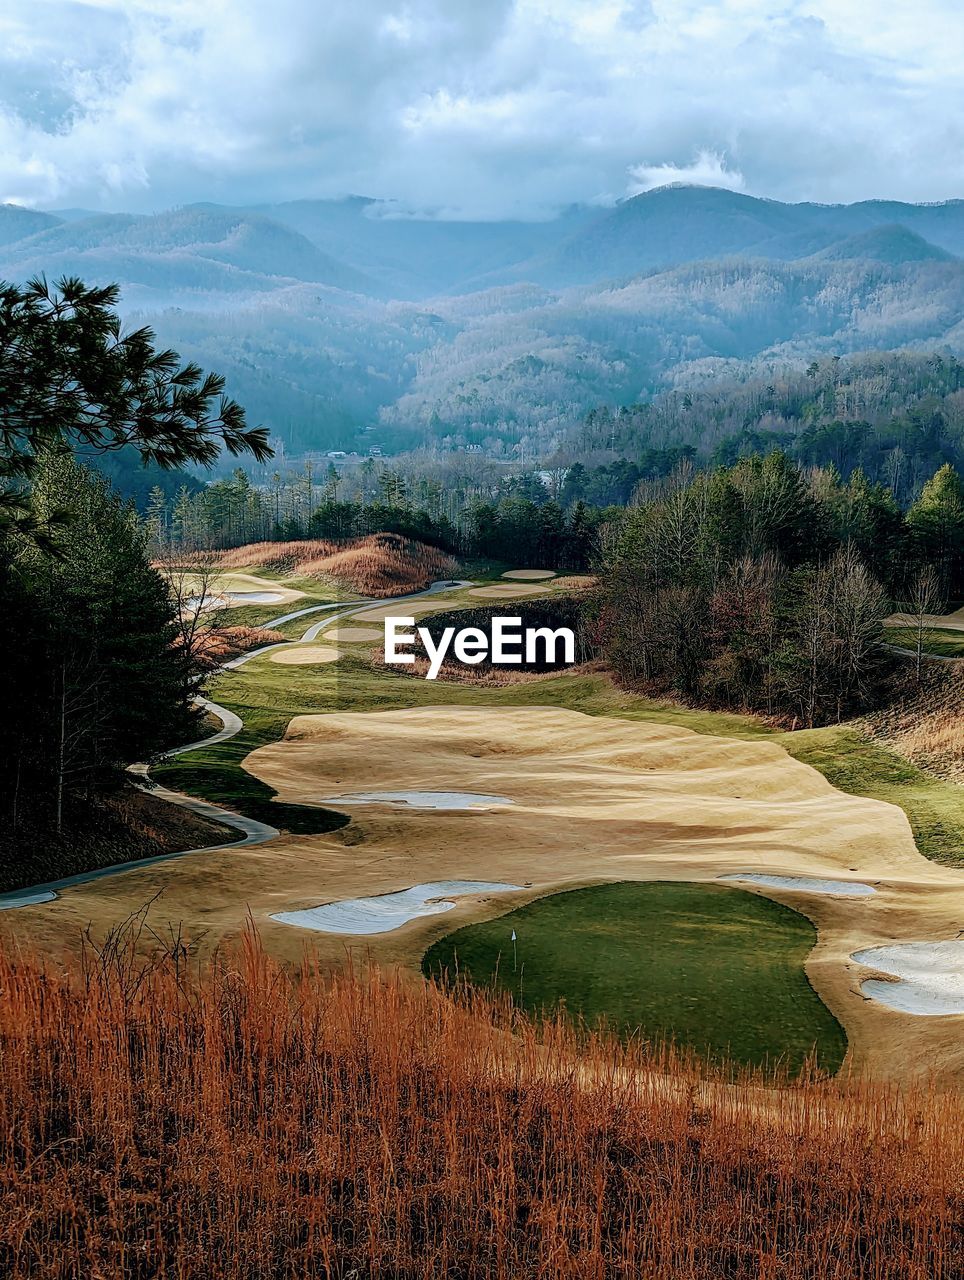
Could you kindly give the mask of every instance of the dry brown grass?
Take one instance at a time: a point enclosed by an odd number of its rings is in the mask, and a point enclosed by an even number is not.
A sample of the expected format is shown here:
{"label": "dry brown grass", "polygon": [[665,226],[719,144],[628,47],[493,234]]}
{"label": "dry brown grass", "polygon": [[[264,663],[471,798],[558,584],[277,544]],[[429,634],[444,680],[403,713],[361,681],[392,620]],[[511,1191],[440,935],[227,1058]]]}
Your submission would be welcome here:
{"label": "dry brown grass", "polygon": [[130,784],[113,792],[94,797],[69,792],[65,798],[65,824],[60,836],[33,814],[26,814],[15,829],[7,826],[0,831],[0,893],[113,864],[236,840],[237,831],[163,800]]}
{"label": "dry brown grass", "polygon": [[213,669],[245,652],[267,645],[286,641],[287,637],[283,633],[265,628],[240,625],[236,626],[216,626],[199,628],[194,637],[194,652],[199,662],[207,669]]}
{"label": "dry brown grass", "polygon": [[481,995],[457,998],[375,973],[298,982],[270,961],[250,933],[241,951],[192,976],[178,938],[165,941],[166,956],[144,970],[118,938],[66,974],[10,952],[0,956],[0,1272],[11,1280],[146,1280],[158,1277],[288,1280],[330,1277],[495,1280],[575,1277],[677,1280],[947,1280],[960,1275],[955,1247],[964,1120],[957,1097],[812,1082],[766,1091],[748,1077],[734,1087],[706,1087],[692,1063],[599,1037],[580,1040],[562,1023],[538,1028]]}
{"label": "dry brown grass", "polygon": [[964,782],[964,660],[960,663],[926,664],[923,683],[918,687],[911,686],[908,695],[898,703],[868,718],[866,722],[872,734],[918,766],[942,777]]}
{"label": "dry brown grass", "polygon": [[319,540],[256,543],[219,553],[217,563],[222,571],[237,570],[257,566],[275,573],[311,578],[332,579],[360,594],[377,597],[397,595],[421,589],[434,580],[454,577],[458,570],[457,562],[438,549],[392,533],[377,533],[363,538],[341,543]]}

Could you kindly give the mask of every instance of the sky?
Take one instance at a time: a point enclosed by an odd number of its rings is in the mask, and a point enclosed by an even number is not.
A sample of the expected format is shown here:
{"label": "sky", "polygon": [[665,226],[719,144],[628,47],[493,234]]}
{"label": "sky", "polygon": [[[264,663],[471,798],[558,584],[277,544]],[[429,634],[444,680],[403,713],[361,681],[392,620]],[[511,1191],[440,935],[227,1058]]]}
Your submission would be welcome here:
{"label": "sky", "polygon": [[385,213],[452,218],[543,217],[575,201],[605,204],[668,182],[688,180],[786,200],[850,201],[878,197],[928,201],[964,196],[964,29],[957,0],[791,0],[783,5],[745,0],[409,0],[0,0],[0,199],[40,207],[145,211],[203,200],[241,204],[360,194],[385,201]]}

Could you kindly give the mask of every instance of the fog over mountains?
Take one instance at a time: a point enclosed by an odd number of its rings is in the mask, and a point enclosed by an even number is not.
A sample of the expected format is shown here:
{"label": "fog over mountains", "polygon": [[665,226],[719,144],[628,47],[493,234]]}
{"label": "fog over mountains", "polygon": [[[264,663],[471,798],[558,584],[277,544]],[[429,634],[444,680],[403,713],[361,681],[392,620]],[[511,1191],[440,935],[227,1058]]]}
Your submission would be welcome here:
{"label": "fog over mountains", "polygon": [[714,188],[670,185],[607,208],[576,206],[547,222],[457,222],[394,216],[391,207],[361,198],[231,208],[202,203],[150,216],[0,208],[0,278],[78,274],[90,283],[118,282],[128,320],[154,325],[161,340],[227,375],[231,392],[282,440],[289,455],[308,449],[479,445],[495,456],[549,451],[590,407],[641,401],[669,386],[696,387],[718,378],[792,368],[822,355],[887,348],[964,350],[964,200],[922,206],[877,200],[844,206],[784,204]]}

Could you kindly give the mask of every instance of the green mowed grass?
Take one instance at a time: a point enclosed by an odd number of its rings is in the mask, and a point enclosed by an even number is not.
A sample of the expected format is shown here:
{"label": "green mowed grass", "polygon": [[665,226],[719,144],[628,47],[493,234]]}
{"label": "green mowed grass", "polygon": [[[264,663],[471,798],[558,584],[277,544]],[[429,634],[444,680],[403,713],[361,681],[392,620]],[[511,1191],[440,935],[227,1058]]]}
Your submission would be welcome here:
{"label": "green mowed grass", "polygon": [[901,807],[907,816],[919,851],[931,860],[950,866],[964,867],[964,787],[925,772],[896,753],[847,725],[780,735],[779,740],[794,757],[814,767],[841,791],[891,803]]}
{"label": "green mowed grass", "polygon": [[[922,638],[922,646],[925,653],[945,657],[964,658],[964,632],[938,628],[928,628]],[[885,638],[888,643],[916,653],[917,635],[913,629],[901,628],[885,628]]]}
{"label": "green mowed grass", "polygon": [[[799,1072],[812,1053],[819,1068],[829,1073],[837,1071],[847,1050],[843,1029],[812,989],[802,966],[817,937],[811,921],[787,907],[747,891],[715,885],[657,882],[615,884],[564,892],[542,898],[497,919],[461,928],[432,945],[423,958],[423,973],[435,979],[455,976],[511,994],[516,1004],[535,1014],[561,1008],[591,1027],[601,1024],[622,1034],[657,1042],[672,1040],[714,1060]],[[518,934],[515,968],[511,931]]]}
{"label": "green mowed grass", "polygon": [[350,816],[328,808],[276,802],[276,791],[243,768],[242,762],[249,753],[259,747],[283,738],[290,715],[273,711],[263,706],[224,702],[244,720],[244,728],[240,733],[223,742],[163,761],[151,767],[151,777],[172,789],[210,801],[293,834],[319,834],[338,829],[348,824]]}

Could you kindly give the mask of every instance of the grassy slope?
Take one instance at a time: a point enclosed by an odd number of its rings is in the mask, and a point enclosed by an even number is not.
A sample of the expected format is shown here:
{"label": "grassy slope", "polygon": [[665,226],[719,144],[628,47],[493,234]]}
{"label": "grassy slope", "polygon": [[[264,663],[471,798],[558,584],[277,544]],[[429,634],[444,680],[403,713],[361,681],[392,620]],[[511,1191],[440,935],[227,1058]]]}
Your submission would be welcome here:
{"label": "grassy slope", "polygon": [[964,786],[938,778],[920,769],[893,751],[872,741],[852,727],[844,725],[781,735],[780,740],[792,755],[822,772],[833,785],[846,792],[896,804],[907,814],[919,850],[933,861],[964,868]]}
{"label": "grassy slope", "polygon": [[[845,1033],[809,985],[803,965],[816,940],[816,930],[805,917],[785,906],[736,888],[665,883],[607,885],[556,894],[536,901],[495,920],[463,927],[435,943],[426,954],[422,969],[433,977],[447,971],[509,992],[532,1014],[564,1005],[591,1025],[602,1022],[624,1034],[639,1033],[648,1040],[674,1039],[716,1059],[761,1066],[780,1060],[792,1071],[798,1071],[813,1050],[820,1068],[833,1073],[840,1067],[846,1048]],[[518,966],[514,971],[511,930],[516,929]]]}
{"label": "grassy slope", "polygon": [[[924,652],[945,657],[964,658],[964,633],[955,630],[934,628],[927,631],[922,639]],[[916,651],[916,633],[911,629],[892,627],[885,629],[885,638],[889,644],[912,651]]]}

